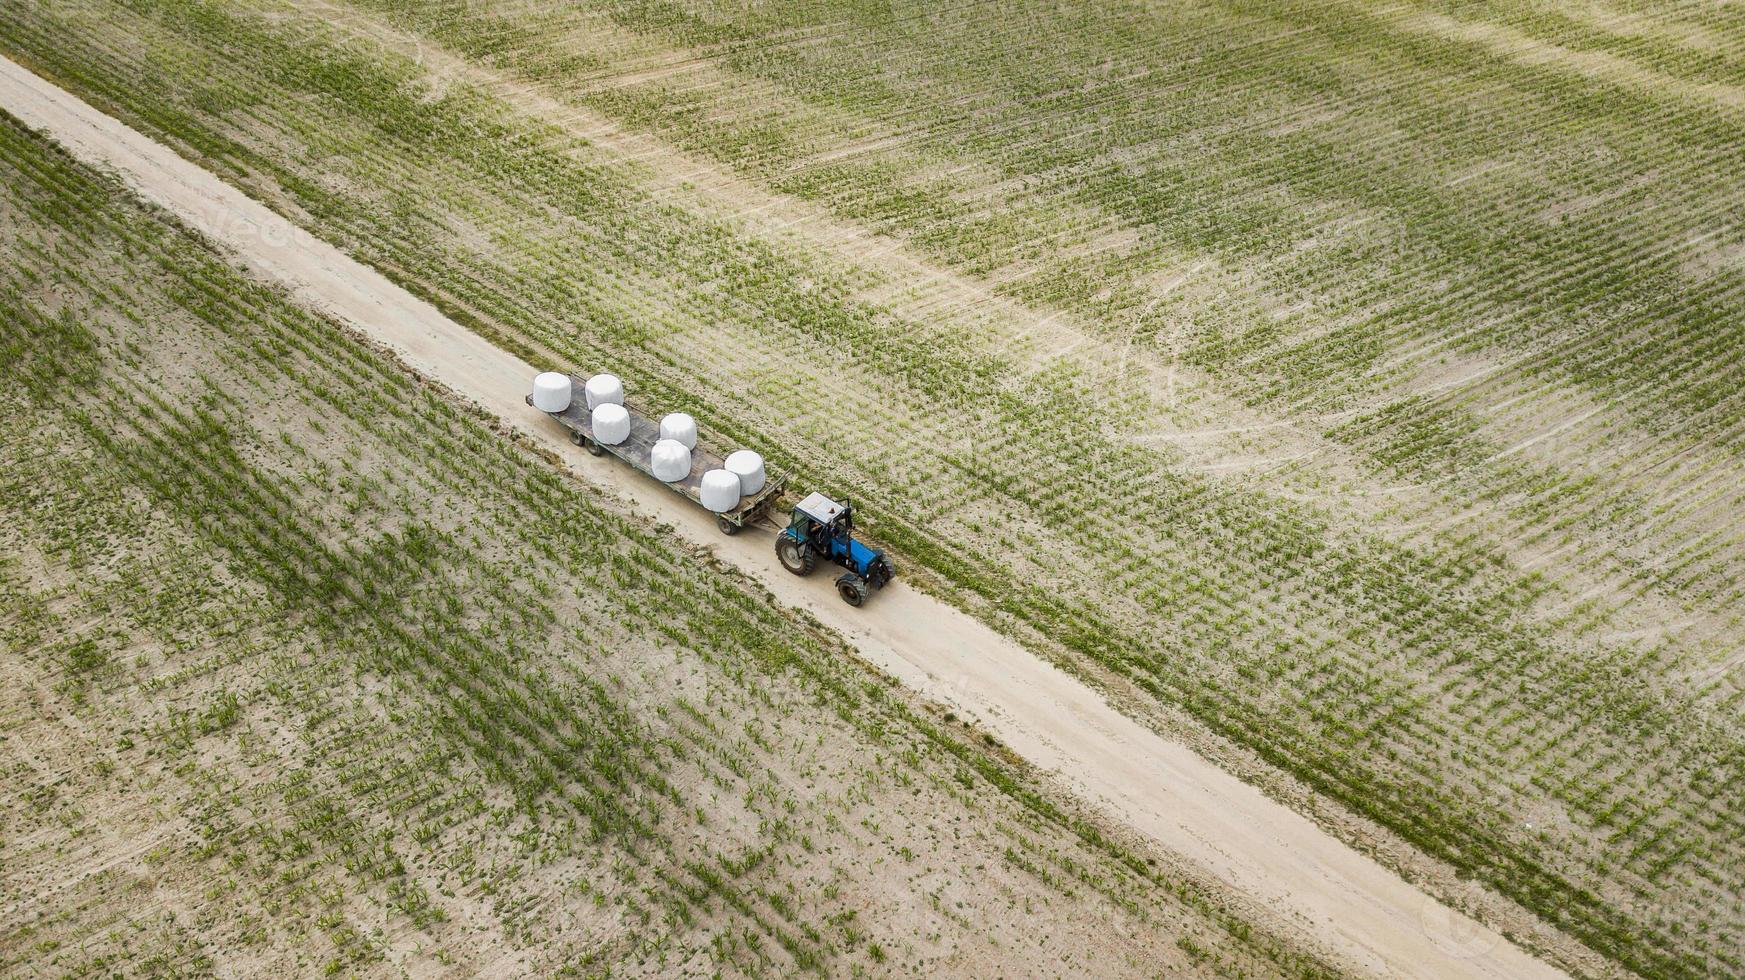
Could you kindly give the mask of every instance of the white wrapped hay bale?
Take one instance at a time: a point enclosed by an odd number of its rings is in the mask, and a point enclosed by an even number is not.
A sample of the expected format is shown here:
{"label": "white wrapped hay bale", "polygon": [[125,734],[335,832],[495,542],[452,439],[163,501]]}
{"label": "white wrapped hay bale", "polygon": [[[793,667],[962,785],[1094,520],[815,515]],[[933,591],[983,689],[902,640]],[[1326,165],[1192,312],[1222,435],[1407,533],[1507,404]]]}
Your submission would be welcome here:
{"label": "white wrapped hay bale", "polygon": [[607,403],[592,409],[591,422],[594,440],[602,445],[619,445],[629,437],[631,427],[629,414],[621,404]]}
{"label": "white wrapped hay bale", "polygon": [[608,374],[598,374],[589,378],[585,385],[586,404],[590,411],[604,404],[623,404],[624,387],[621,381],[615,376]]}
{"label": "white wrapped hay bale", "polygon": [[655,477],[664,482],[677,482],[688,476],[692,465],[690,449],[677,441],[668,439],[663,439],[656,442],[651,449],[650,458],[650,469]]}
{"label": "white wrapped hay bale", "polygon": [[555,372],[545,372],[537,375],[533,381],[532,400],[533,406],[544,412],[563,412],[569,407],[572,396],[572,386],[570,376]]}
{"label": "white wrapped hay bale", "polygon": [[700,487],[700,501],[707,510],[717,513],[722,513],[734,509],[739,503],[741,495],[741,485],[738,477],[724,469],[711,469],[702,475]]}
{"label": "white wrapped hay bale", "polygon": [[724,468],[738,479],[741,493],[747,495],[755,494],[762,489],[766,481],[764,462],[760,454],[749,450],[740,450],[729,454],[724,463]]}
{"label": "white wrapped hay bale", "polygon": [[659,439],[672,439],[682,444],[688,449],[696,449],[698,428],[693,417],[685,413],[672,413],[663,417],[659,424]]}

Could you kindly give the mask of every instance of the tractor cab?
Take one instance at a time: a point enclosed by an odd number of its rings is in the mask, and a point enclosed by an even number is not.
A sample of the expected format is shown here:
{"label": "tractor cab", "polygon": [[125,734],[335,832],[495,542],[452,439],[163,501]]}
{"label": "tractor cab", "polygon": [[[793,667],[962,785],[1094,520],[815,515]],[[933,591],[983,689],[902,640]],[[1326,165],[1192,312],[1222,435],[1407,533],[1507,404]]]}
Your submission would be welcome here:
{"label": "tractor cab", "polygon": [[797,575],[810,574],[820,558],[846,569],[836,582],[839,596],[852,606],[860,606],[873,591],[881,588],[894,577],[894,566],[884,554],[853,539],[853,514],[851,504],[836,502],[815,491],[794,507],[788,527],[777,536],[776,553],[785,568]]}

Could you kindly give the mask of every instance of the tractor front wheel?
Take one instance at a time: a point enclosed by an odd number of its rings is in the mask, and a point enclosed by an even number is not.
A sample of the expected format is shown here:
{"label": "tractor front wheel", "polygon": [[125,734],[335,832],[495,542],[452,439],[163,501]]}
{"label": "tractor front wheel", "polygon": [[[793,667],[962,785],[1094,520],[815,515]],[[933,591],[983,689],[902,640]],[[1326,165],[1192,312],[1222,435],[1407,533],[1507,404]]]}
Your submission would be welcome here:
{"label": "tractor front wheel", "polygon": [[844,602],[854,607],[859,607],[865,602],[869,595],[869,590],[865,580],[852,573],[846,573],[839,577],[836,583],[837,591]]}
{"label": "tractor front wheel", "polygon": [[796,575],[803,576],[810,574],[816,566],[816,555],[810,547],[785,534],[777,538],[776,553],[784,568]]}

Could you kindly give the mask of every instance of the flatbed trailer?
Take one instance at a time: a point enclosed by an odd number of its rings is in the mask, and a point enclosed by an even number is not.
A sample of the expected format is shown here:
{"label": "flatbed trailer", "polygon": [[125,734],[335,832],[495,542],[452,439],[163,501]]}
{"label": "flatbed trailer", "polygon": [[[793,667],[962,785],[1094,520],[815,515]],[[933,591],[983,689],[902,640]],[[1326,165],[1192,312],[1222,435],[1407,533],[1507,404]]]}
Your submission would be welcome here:
{"label": "flatbed trailer", "polygon": [[[700,445],[691,452],[692,464],[690,472],[681,480],[669,483],[654,477],[650,463],[651,448],[659,438],[659,421],[647,417],[628,404],[624,405],[630,420],[630,434],[621,444],[603,445],[594,439],[590,412],[583,396],[587,378],[571,375],[573,396],[569,407],[564,412],[547,412],[570,432],[571,441],[596,456],[613,455],[701,506],[700,486],[703,474],[712,469],[724,468],[724,460]],[[730,536],[766,516],[772,503],[779,499],[785,480],[767,475],[765,485],[755,494],[743,495],[734,510],[716,514],[719,529]],[[532,406],[530,394],[525,400]]]}

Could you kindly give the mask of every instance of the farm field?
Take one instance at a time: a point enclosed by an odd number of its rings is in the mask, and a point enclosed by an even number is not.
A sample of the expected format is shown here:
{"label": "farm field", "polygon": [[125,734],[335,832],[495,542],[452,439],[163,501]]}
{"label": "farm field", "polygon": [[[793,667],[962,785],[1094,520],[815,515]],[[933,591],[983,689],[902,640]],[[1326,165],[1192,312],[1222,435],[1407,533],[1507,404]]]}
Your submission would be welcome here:
{"label": "farm field", "polygon": [[780,613],[748,582],[629,520],[366,345],[239,274],[196,239],[0,116],[4,279],[0,365],[8,381],[0,628],[6,642],[3,763],[7,774],[0,970],[9,974],[408,972],[983,972],[996,963],[1030,970],[1324,976],[1330,968],[1274,939],[1221,897],[1065,807],[974,732],[924,709],[858,665],[832,633]]}
{"label": "farm field", "polygon": [[1262,922],[1353,972],[1365,974],[1486,977],[1513,980],[1564,975],[1500,933],[1541,929],[1529,918],[1473,920],[1190,747],[1122,713],[1104,694],[963,611],[917,589],[885,590],[873,611],[848,607],[804,577],[795,577],[770,550],[772,525],[725,539],[711,516],[620,464],[579,453],[566,432],[519,397],[538,368],[502,348],[158,142],[9,60],[0,57],[0,107],[88,168],[114,175],[123,189],[181,224],[250,274],[389,354],[402,366],[463,402],[504,437],[547,455],[568,475],[601,489],[626,514],[746,577],[772,601],[845,638],[853,654],[886,679],[924,698],[933,713],[966,723],[1109,827],[1118,828],[1241,901]]}
{"label": "farm field", "polygon": [[1745,758],[1739,732],[1740,265],[1737,51],[1745,32],[1726,8],[1523,4],[1074,6],[902,8],[849,5],[253,3],[53,3],[0,11],[0,48],[171,145],[515,351],[588,369],[609,366],[665,404],[681,404],[815,484],[848,485],[913,579],[1099,685],[1135,717],[1189,740],[1459,902],[1515,902],[1547,927],[1525,939],[1567,966],[1594,961],[1560,949],[1572,939],[1616,969],[1666,977],[1745,971]]}

